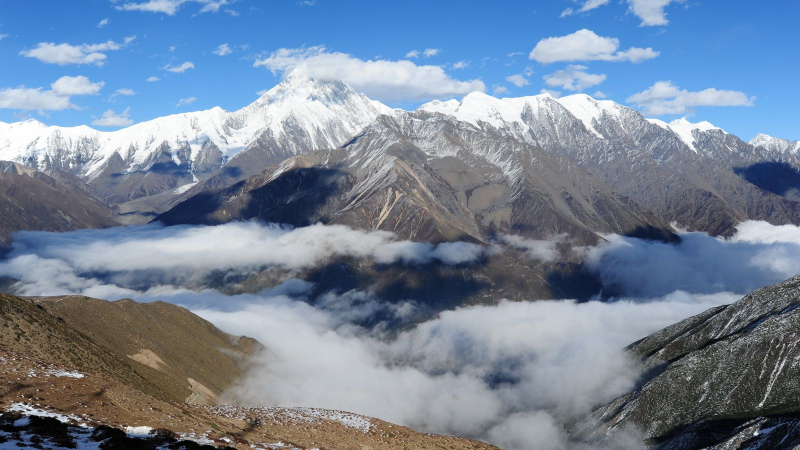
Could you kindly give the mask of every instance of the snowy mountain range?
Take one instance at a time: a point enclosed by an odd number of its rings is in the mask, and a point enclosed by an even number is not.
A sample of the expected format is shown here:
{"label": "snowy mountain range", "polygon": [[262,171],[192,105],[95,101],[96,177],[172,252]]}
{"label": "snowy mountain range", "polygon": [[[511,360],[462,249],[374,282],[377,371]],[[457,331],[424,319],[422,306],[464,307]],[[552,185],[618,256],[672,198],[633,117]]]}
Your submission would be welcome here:
{"label": "snowy mountain range", "polygon": [[[539,148],[559,159],[552,170],[579,184],[602,180],[603,189],[628,198],[665,221],[673,221],[685,227],[726,235],[741,219],[763,219],[778,223],[796,223],[800,220],[798,187],[792,181],[776,186],[768,175],[772,170],[796,171],[800,164],[800,143],[759,135],[748,143],[706,122],[692,123],[684,118],[669,123],[643,117],[638,111],[608,100],[596,100],[582,93],[556,99],[547,94],[528,97],[499,99],[476,91],[459,100],[429,102],[412,111],[394,110],[355,91],[342,82],[316,80],[292,74],[253,103],[233,113],[219,108],[158,118],[114,132],[100,132],[87,127],[48,127],[34,120],[0,125],[0,159],[21,163],[40,170],[59,170],[78,176],[124,212],[146,212],[139,221],[166,210],[200,192],[221,189],[282,163],[287,167],[296,164],[288,159],[322,150],[363,148],[362,138],[369,131],[371,148],[358,160],[343,156],[351,167],[365,167],[391,153],[399,143],[410,142],[423,154],[421,161],[431,166],[452,156],[473,161],[470,170],[498,170],[503,180],[486,178],[478,184],[502,184],[512,191],[534,171],[529,163],[539,157],[529,147]],[[456,136],[442,134],[442,119]],[[620,231],[612,227],[602,226],[593,231]]]}

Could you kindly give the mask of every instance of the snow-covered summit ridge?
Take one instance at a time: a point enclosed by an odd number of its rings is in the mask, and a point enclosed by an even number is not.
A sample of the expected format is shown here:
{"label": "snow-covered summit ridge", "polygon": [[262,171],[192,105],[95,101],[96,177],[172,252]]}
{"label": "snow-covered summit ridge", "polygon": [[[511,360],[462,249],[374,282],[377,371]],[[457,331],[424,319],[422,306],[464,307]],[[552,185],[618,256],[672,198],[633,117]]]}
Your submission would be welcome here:
{"label": "snow-covered summit ridge", "polygon": [[555,98],[546,93],[532,96],[513,98],[496,98],[484,93],[474,92],[466,96],[459,103],[457,100],[428,102],[417,109],[429,112],[437,112],[454,116],[459,120],[471,123],[477,126],[480,121],[498,128],[511,124],[517,124],[523,127],[527,126],[526,114],[531,114],[535,117],[540,116],[540,112],[547,112],[549,117],[564,110],[574,117],[582,122],[586,129],[599,139],[606,139],[595,127],[595,121],[599,121],[606,114],[618,121],[622,112],[629,108],[609,100],[597,100],[585,94],[576,94],[559,98]]}
{"label": "snow-covered summit ridge", "polygon": [[718,130],[725,133],[722,129],[706,121],[702,121],[697,123],[692,123],[684,117],[672,121],[668,124],[668,128],[678,135],[685,144],[694,151],[697,151],[695,145],[695,137],[693,133],[695,131],[705,132],[713,130]]}
{"label": "snow-covered summit ridge", "polygon": [[307,131],[306,135],[316,146],[335,147],[365,127],[381,114],[392,114],[391,109],[354,91],[344,83],[336,81],[320,81],[301,76],[290,75],[251,104],[237,111],[230,112],[218,107],[207,110],[170,115],[143,122],[115,131],[108,132],[95,130],[87,126],[67,127],[47,126],[33,119],[15,123],[0,123],[0,159],[20,162],[41,168],[48,163],[61,162],[61,168],[91,179],[114,154],[118,154],[132,170],[136,170],[166,145],[172,152],[177,164],[176,150],[190,148],[189,164],[194,163],[204,145],[212,142],[228,160],[245,149],[257,137],[268,131],[277,139],[290,134],[299,127]]}
{"label": "snow-covered summit ridge", "polygon": [[748,142],[751,145],[755,147],[762,147],[768,150],[783,153],[788,153],[795,154],[800,153],[800,141],[794,141],[773,137],[766,134],[760,133]]}

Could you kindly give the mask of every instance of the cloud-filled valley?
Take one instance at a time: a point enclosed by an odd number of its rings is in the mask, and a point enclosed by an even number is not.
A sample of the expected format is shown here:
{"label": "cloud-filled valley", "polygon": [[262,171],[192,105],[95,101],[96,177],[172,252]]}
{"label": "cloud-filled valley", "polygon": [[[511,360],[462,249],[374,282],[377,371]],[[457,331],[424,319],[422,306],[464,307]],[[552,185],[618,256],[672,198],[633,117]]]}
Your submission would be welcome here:
{"label": "cloud-filled valley", "polygon": [[569,249],[616,299],[583,303],[567,300],[499,303],[493,306],[463,307],[431,317],[419,313],[426,307],[413,299],[391,303],[368,291],[327,292],[312,299],[312,284],[295,278],[255,294],[226,295],[209,288],[198,289],[197,280],[219,273],[252,272],[271,265],[290,271],[321,265],[336,256],[400,265],[452,264],[467,268],[510,248],[523,249],[531,260],[550,262],[567,240],[557,235],[550,241],[533,241],[506,235],[493,244],[454,243],[432,244],[398,240],[389,232],[364,232],[341,226],[316,225],[297,229],[251,222],[209,227],[162,227],[156,225],[63,233],[19,232],[14,249],[0,265],[0,276],[18,280],[11,290],[25,295],[60,295],[70,293],[109,298],[130,297],[142,301],[162,300],[185,306],[229,333],[254,337],[267,347],[245,379],[226,394],[228,401],[253,405],[284,405],[326,407],[375,416],[430,432],[447,433],[484,439],[507,448],[568,448],[564,425],[635,387],[635,372],[621,350],[624,346],[665,326],[716,305],[731,303],[754,288],[780,281],[800,271],[796,256],[800,251],[800,228],[745,221],[727,241],[700,233],[681,233],[681,244],[668,244],[610,235],[598,247]]}

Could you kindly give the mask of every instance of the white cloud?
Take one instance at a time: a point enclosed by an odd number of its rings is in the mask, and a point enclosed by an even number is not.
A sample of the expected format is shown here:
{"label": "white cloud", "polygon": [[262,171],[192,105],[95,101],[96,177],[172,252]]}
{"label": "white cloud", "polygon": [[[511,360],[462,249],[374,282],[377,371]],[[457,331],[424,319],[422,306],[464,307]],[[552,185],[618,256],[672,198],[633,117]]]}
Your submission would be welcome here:
{"label": "white cloud", "polygon": [[[365,232],[338,225],[334,226],[316,225],[295,229],[273,225],[263,225],[255,223],[231,223],[214,227],[169,227],[149,226],[103,230],[91,236],[79,233],[22,233],[15,236],[17,243],[42,250],[37,256],[43,265],[80,268],[75,274],[68,270],[48,284],[29,288],[44,291],[82,292],[83,285],[96,283],[98,278],[133,280],[137,272],[146,273],[157,272],[161,275],[150,276],[150,282],[177,282],[200,278],[214,271],[233,271],[240,273],[262,267],[277,267],[289,270],[299,270],[318,266],[332,258],[344,256],[374,260],[378,263],[428,264],[436,261],[447,264],[462,264],[474,261],[490,252],[491,248],[463,242],[434,244],[397,240],[393,232]],[[17,276],[25,278],[27,270],[0,262],[0,273],[11,269]],[[100,121],[108,116],[109,122],[94,123],[105,126],[122,126],[114,118],[113,111],[108,111]],[[127,255],[123,262],[114,257],[121,252]],[[156,250],[160,256],[156,259],[150,257]],[[121,116],[127,118],[127,110]]]}
{"label": "white cloud", "polygon": [[66,76],[60,78],[51,84],[51,89],[17,87],[19,88],[8,88],[0,90],[0,108],[9,109],[34,110],[40,111],[74,109],[78,108],[71,101],[70,96],[98,94],[105,82],[92,83],[86,76],[78,76],[74,77]]}
{"label": "white cloud", "polygon": [[0,34],[0,41],[8,37],[10,35],[6,34]]}
{"label": "white cloud", "polygon": [[133,124],[133,121],[130,117],[130,106],[123,111],[123,112],[118,115],[112,110],[105,111],[101,117],[92,121],[93,125],[105,127],[121,127]]}
{"label": "white cloud", "polygon": [[109,18],[104,18],[97,24],[97,28],[102,28],[109,24]]}
{"label": "white cloud", "polygon": [[413,51],[409,51],[405,56],[407,58],[418,58],[420,54],[421,53],[417,50],[411,50]]}
{"label": "white cloud", "polygon": [[800,226],[775,226],[765,222],[747,221],[737,225],[737,233],[729,240],[711,237],[702,232],[680,233],[682,243],[671,244],[627,238],[615,235],[605,236],[608,242],[589,250],[586,259],[587,266],[599,275],[605,288],[610,291],[615,290],[623,295],[638,296],[658,296],[678,289],[696,293],[710,293],[723,291],[746,293],[763,286],[777,283],[800,273]]}
{"label": "white cloud", "polygon": [[304,6],[313,6],[316,4],[316,0],[302,0],[297,2],[297,5]]}
{"label": "white cloud", "polygon": [[[667,244],[608,235],[604,244],[584,251],[587,266],[598,274],[606,290],[641,296],[616,301],[579,303],[571,301],[500,302],[493,306],[471,306],[441,313],[428,322],[417,323],[418,303],[389,304],[369,292],[328,293],[311,299],[312,285],[295,279],[258,294],[229,296],[210,290],[196,292],[180,287],[193,277],[234,270],[247,275],[265,264],[299,269],[317,267],[336,256],[419,263],[436,260],[458,264],[485,256],[479,246],[462,242],[440,245],[396,240],[391,233],[358,231],[342,226],[314,226],[294,229],[241,222],[211,227],[172,227],[144,226],[62,233],[20,232],[10,257],[0,262],[0,275],[22,280],[12,288],[25,295],[80,294],[166,301],[183,305],[228,332],[256,338],[270,350],[256,356],[251,370],[223,396],[226,402],[255,406],[300,405],[345,410],[380,418],[425,431],[475,437],[509,449],[565,450],[567,426],[593,409],[634,388],[638,378],[634,365],[621,350],[625,345],[688,316],[737,300],[744,293],[800,272],[800,227],[745,221],[729,241],[698,233],[681,233],[681,244]],[[552,260],[563,237],[541,242],[508,235],[500,239],[543,260]],[[404,326],[386,333],[386,320],[399,320]]]}
{"label": "white cloud", "polygon": [[187,98],[181,98],[177,104],[176,103],[176,107],[179,107],[185,105],[190,105],[194,103],[197,99],[196,97],[189,97]]}
{"label": "white cloud", "polygon": [[156,82],[160,80],[160,78],[156,76],[152,76],[148,78],[145,80],[148,82]]}
{"label": "white cloud", "polygon": [[575,14],[584,13],[602,6],[608,4],[609,0],[585,0],[577,10],[571,7],[568,8],[563,11],[560,16],[561,18]]}
{"label": "white cloud", "polygon": [[8,88],[0,90],[0,108],[7,109],[35,110],[42,111],[72,109],[77,108],[70,102],[70,98],[58,95],[51,90],[44,90],[41,88],[32,89],[21,87],[17,88]]}
{"label": "white cloud", "polygon": [[513,84],[518,87],[522,87],[527,85],[530,84],[529,80],[522,74],[515,74],[510,76],[506,77],[506,81],[507,81]]}
{"label": "white cloud", "polygon": [[229,45],[229,44],[225,43],[220,45],[212,52],[215,54],[220,56],[224,56],[232,53],[233,51]]}
{"label": "white cloud", "polygon": [[625,100],[635,105],[645,114],[655,116],[669,114],[683,114],[693,111],[693,108],[701,106],[753,106],[756,98],[752,96],[748,97],[745,93],[739,91],[721,90],[710,88],[701,91],[693,92],[680,88],[669,81],[659,81],[644,91],[632,95]]}
{"label": "white cloud", "polygon": [[504,94],[508,92],[508,88],[504,86],[500,85],[493,85],[492,87],[492,91],[494,95],[499,95]]}
{"label": "white cloud", "polygon": [[580,65],[568,65],[565,69],[556,71],[552,74],[543,77],[546,84],[550,87],[559,87],[563,89],[574,91],[581,91],[589,87],[602,83],[606,78],[606,74],[592,74],[586,72],[587,67]]}
{"label": "white cloud", "polygon": [[128,88],[122,88],[117,90],[109,97],[109,101],[115,101],[115,98],[121,96],[132,96],[136,94],[137,93],[133,90]]}
{"label": "white cloud", "polygon": [[459,61],[455,63],[454,62],[451,67],[456,70],[463,69],[469,67],[469,64],[471,64],[467,61]]}
{"label": "white cloud", "polygon": [[196,68],[193,63],[188,61],[176,66],[168,65],[162,68],[165,70],[174,73],[183,73],[187,70]]}
{"label": "white cloud", "polygon": [[75,77],[65,76],[60,78],[55,82],[51,84],[51,88],[54,93],[61,96],[88,95],[93,95],[98,93],[104,85],[104,82],[92,83],[86,76],[77,76]]}
{"label": "white cloud", "polygon": [[592,94],[592,95],[594,98],[605,99],[609,96],[604,92],[599,90]]}
{"label": "white cloud", "polygon": [[545,89],[544,88],[540,90],[540,94],[547,94],[555,98],[559,98],[561,96],[561,92],[560,91]]}
{"label": "white cloud", "polygon": [[423,51],[423,55],[427,58],[429,58],[435,56],[439,54],[441,50],[432,48],[428,48]]}
{"label": "white cloud", "polygon": [[633,47],[623,51],[619,51],[619,39],[599,36],[589,29],[582,29],[566,36],[545,38],[540,40],[530,54],[529,58],[545,64],[562,61],[589,61],[593,60],[612,61],[628,61],[636,63],[657,57],[660,53],[649,48],[644,49]]}
{"label": "white cloud", "polygon": [[202,5],[198,13],[214,12],[218,12],[221,7],[232,3],[227,0],[149,0],[144,2],[128,2],[115,6],[116,10],[162,13],[169,15],[175,15],[184,4],[191,3],[197,3]]}
{"label": "white cloud", "polygon": [[122,49],[136,38],[136,36],[125,37],[123,45],[110,40],[104,43],[96,44],[87,44],[73,45],[65,43],[58,44],[42,42],[32,49],[27,49],[20,52],[20,55],[37,59],[41,62],[62,65],[75,64],[79,65],[86,64],[93,64],[99,66],[103,66],[107,57],[104,52],[112,51]]}
{"label": "white cloud", "polygon": [[500,237],[500,241],[515,248],[526,251],[529,255],[535,259],[547,262],[554,261],[559,255],[557,247],[567,236],[565,233],[548,240],[535,240],[529,239],[516,235],[504,235]]}
{"label": "white cloud", "polygon": [[348,54],[336,52],[327,52],[324,46],[293,49],[280,49],[263,58],[256,60],[254,67],[262,66],[274,72],[286,75],[291,72],[325,80],[339,80],[374,99],[385,101],[421,100],[467,94],[474,91],[486,91],[486,85],[479,79],[463,81],[452,78],[440,66],[426,65],[419,66],[408,60],[393,61],[381,60],[362,60]]}
{"label": "white cloud", "polygon": [[[223,395],[226,402],[251,406],[303,405],[351,411],[412,427],[420,431],[474,437],[510,450],[563,450],[568,448],[565,426],[595,407],[633,389],[638,376],[621,348],[662,327],[708,308],[737,299],[733,295],[693,296],[679,293],[647,302],[621,301],[612,303],[592,302],[580,304],[570,301],[502,302],[494,306],[479,306],[443,312],[437,318],[398,333],[393,339],[344,323],[340,311],[317,308],[285,296],[254,297],[233,310],[224,306],[225,298],[209,305],[182,303],[226,332],[252,336],[270,350],[255,357],[255,364],[243,379]],[[356,303],[342,312],[359,308]]]}
{"label": "white cloud", "polygon": [[660,26],[669,24],[664,11],[665,7],[672,3],[681,3],[686,0],[627,0],[629,7],[629,11],[631,12],[642,20],[640,26]]}

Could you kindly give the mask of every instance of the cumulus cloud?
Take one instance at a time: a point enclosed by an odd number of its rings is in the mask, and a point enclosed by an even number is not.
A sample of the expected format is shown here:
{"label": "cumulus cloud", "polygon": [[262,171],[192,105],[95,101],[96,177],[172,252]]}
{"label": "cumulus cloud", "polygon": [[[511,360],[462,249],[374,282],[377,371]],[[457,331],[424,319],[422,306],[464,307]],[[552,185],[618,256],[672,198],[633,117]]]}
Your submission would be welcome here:
{"label": "cumulus cloud", "polygon": [[608,4],[609,0],[586,0],[576,9],[571,7],[567,8],[562,12],[560,16],[561,18],[569,16],[576,14],[584,13]]}
{"label": "cumulus cloud", "polygon": [[92,83],[86,76],[78,76],[74,77],[64,76],[52,83],[50,89],[21,87],[15,88],[8,88],[0,90],[0,108],[43,111],[54,110],[77,109],[71,102],[70,96],[93,95],[99,93],[105,82]]}
{"label": "cumulus cloud", "polygon": [[575,91],[581,91],[589,87],[602,83],[606,78],[606,74],[593,74],[586,72],[587,67],[580,65],[568,65],[565,69],[556,71],[552,74],[543,77],[546,84],[551,87],[559,87],[563,89]]}
{"label": "cumulus cloud", "polygon": [[608,95],[604,92],[599,90],[597,91],[596,91],[591,95],[595,98],[604,99],[608,97]]}
{"label": "cumulus cloud", "polygon": [[99,66],[103,66],[107,57],[105,52],[118,50],[123,48],[135,40],[136,36],[131,36],[125,38],[122,44],[110,40],[104,43],[72,45],[67,43],[56,44],[54,43],[40,42],[32,49],[25,49],[19,53],[23,56],[37,59],[41,62],[62,65],[67,65],[74,64],[78,65],[87,64],[93,64]]}
{"label": "cumulus cloud", "polygon": [[441,50],[439,49],[431,48],[427,48],[423,51],[423,55],[428,58],[435,56],[439,54]]}
{"label": "cumulus cloud", "polygon": [[220,45],[211,53],[213,53],[219,56],[224,56],[232,53],[233,51],[229,45],[230,44],[224,43]]}
{"label": "cumulus cloud", "polygon": [[196,68],[192,62],[188,61],[176,66],[168,65],[162,68],[168,72],[177,73],[183,73],[187,70]]}
{"label": "cumulus cloud", "polygon": [[492,91],[494,95],[500,95],[504,94],[508,92],[508,88],[504,86],[500,85],[493,85],[492,87]]}
{"label": "cumulus cloud", "polygon": [[148,82],[156,82],[160,80],[160,78],[156,76],[151,76],[145,80]]}
{"label": "cumulus cloud", "polygon": [[196,97],[190,97],[186,98],[181,98],[176,105],[176,107],[178,107],[186,105],[190,105],[194,103],[197,99]]}
{"label": "cumulus cloud", "polygon": [[81,95],[93,95],[99,93],[100,89],[104,86],[104,82],[92,83],[86,76],[77,76],[75,77],[65,76],[60,78],[55,82],[51,84],[52,91],[58,95],[68,96]]}
{"label": "cumulus cloud", "polygon": [[485,92],[486,85],[479,79],[463,81],[452,78],[440,66],[426,65],[418,65],[408,60],[393,61],[383,60],[362,60],[351,55],[338,52],[328,52],[323,45],[305,48],[291,49],[283,48],[255,61],[254,66],[267,68],[274,74],[282,73],[285,77],[291,72],[322,80],[339,80],[374,99],[386,101],[421,100],[462,95],[475,91]]}
{"label": "cumulus cloud", "polygon": [[664,11],[665,7],[672,3],[681,3],[685,0],[627,0],[629,7],[629,11],[641,19],[641,26],[660,26],[669,24]]}
{"label": "cumulus cloud", "polygon": [[515,74],[510,76],[506,77],[506,81],[507,81],[513,84],[518,87],[522,87],[527,85],[530,84],[529,80],[522,74]]}
{"label": "cumulus cloud", "polygon": [[407,58],[418,58],[420,54],[421,53],[417,50],[411,50],[404,56]]}
{"label": "cumulus cloud", "polygon": [[451,68],[456,70],[463,69],[469,67],[470,62],[466,61],[459,61],[453,64],[452,63]]}
{"label": "cumulus cloud", "polygon": [[112,110],[105,111],[100,118],[96,118],[91,122],[93,125],[105,127],[121,127],[133,124],[133,121],[130,117],[130,106],[119,114],[117,114]]}
{"label": "cumulus cloud", "polygon": [[625,100],[635,105],[645,114],[654,116],[672,114],[685,114],[693,111],[693,108],[700,106],[753,106],[756,98],[739,91],[727,90],[721,90],[710,88],[694,92],[681,89],[670,81],[658,81],[644,91],[632,95]]}
{"label": "cumulus cloud", "polygon": [[104,18],[97,24],[97,28],[102,28],[109,24],[109,18]]}
{"label": "cumulus cloud", "polygon": [[590,61],[594,60],[609,61],[628,61],[636,63],[657,57],[660,53],[650,48],[644,48],[632,47],[623,51],[618,51],[620,44],[618,38],[602,37],[587,29],[582,29],[566,36],[545,38],[540,40],[529,54],[529,58],[544,64],[565,61]]}
{"label": "cumulus cloud", "polygon": [[232,3],[228,0],[149,0],[145,2],[126,2],[120,5],[115,6],[116,10],[129,11],[135,11],[159,13],[167,14],[171,16],[176,14],[183,5],[189,3],[196,3],[202,6],[197,13],[215,12],[219,11],[221,7]]}

